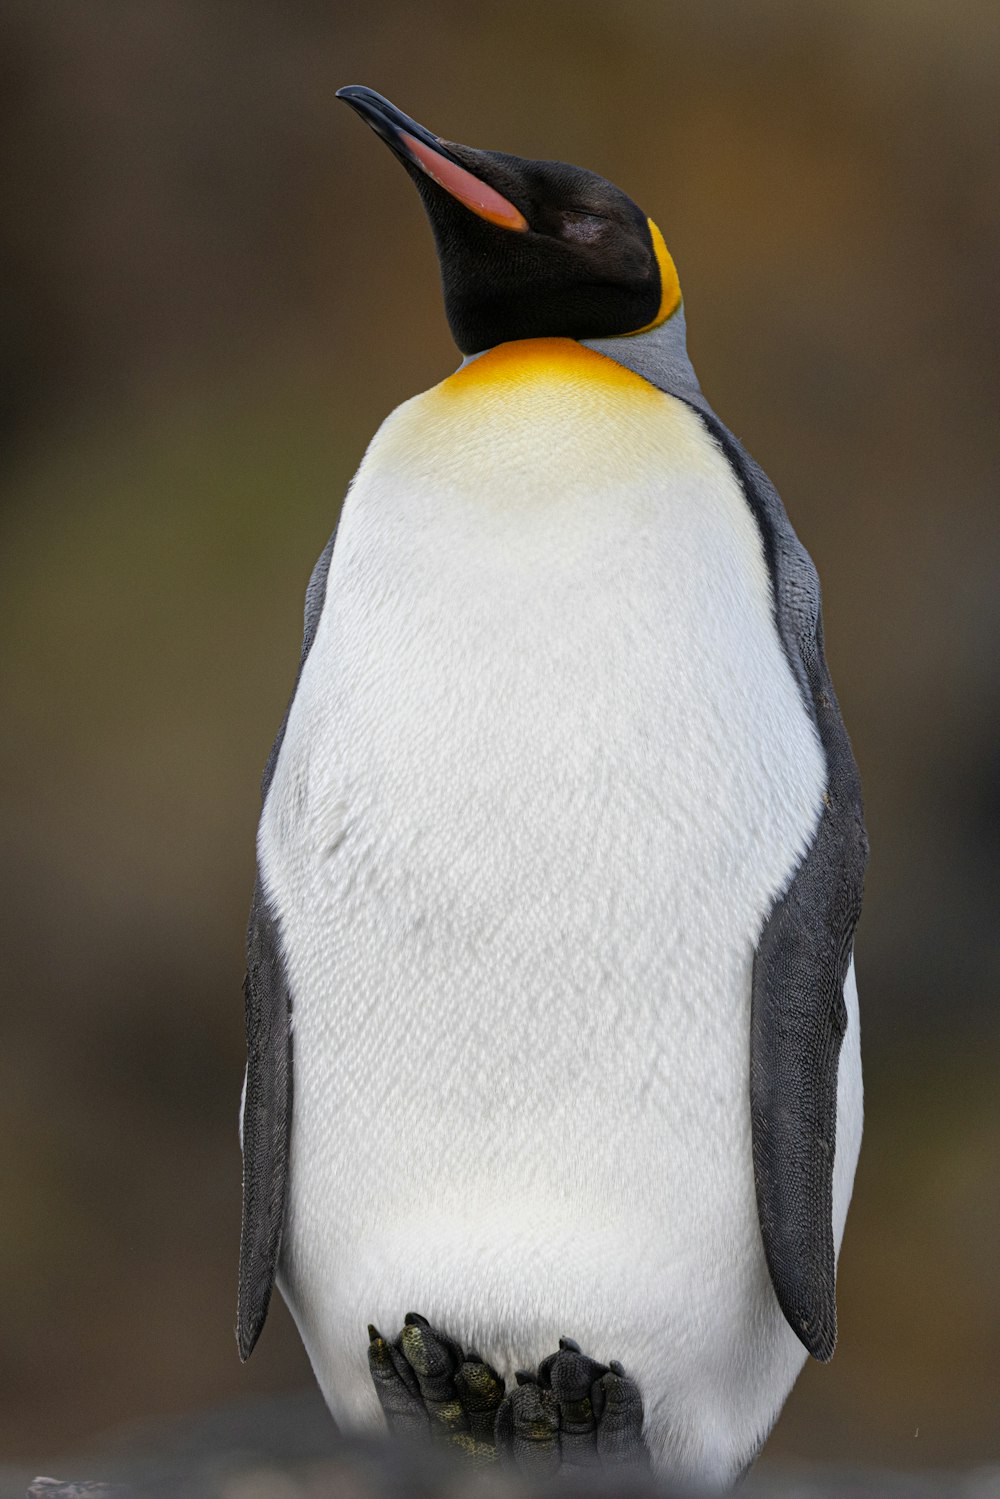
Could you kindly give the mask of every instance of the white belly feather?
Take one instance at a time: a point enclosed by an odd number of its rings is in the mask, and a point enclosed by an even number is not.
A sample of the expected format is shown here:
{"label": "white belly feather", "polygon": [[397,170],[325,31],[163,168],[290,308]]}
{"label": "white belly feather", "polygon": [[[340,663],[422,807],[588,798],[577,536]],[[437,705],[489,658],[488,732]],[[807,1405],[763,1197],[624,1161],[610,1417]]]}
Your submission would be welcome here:
{"label": "white belly feather", "polygon": [[[365,1362],[367,1320],[391,1335],[414,1308],[503,1368],[533,1365],[568,1333],[599,1359],[620,1358],[644,1389],[649,1444],[678,1476],[728,1479],[768,1428],[805,1356],[772,1296],[756,1220],[747,1096],[751,958],[762,921],[813,835],[824,787],[823,754],[778,641],[759,533],[732,473],[691,410],[648,387],[558,375],[528,345],[523,379],[452,381],[398,408],[374,438],[345,505],[321,621],[296,697],[259,833],[260,865],[283,932],[293,997],[294,1097],[289,1208],[281,1280],[330,1406],[345,1421],[376,1413]],[[861,1125],[854,980],[841,1088],[835,1231],[840,1242]]]}

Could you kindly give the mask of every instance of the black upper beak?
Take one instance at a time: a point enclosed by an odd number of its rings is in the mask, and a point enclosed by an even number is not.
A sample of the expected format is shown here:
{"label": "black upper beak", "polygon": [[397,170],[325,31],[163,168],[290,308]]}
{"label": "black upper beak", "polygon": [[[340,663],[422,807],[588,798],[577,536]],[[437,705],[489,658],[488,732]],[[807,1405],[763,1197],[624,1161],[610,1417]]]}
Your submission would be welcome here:
{"label": "black upper beak", "polygon": [[403,138],[405,134],[413,137],[447,160],[457,163],[457,159],[441,140],[374,90],[362,85],[349,85],[336,90],[336,97],[347,102],[397,154],[418,165]]}
{"label": "black upper beak", "polygon": [[[336,95],[351,106],[390,147],[406,168],[432,180],[446,193],[484,220],[510,230],[525,232],[530,225],[520,209],[461,159],[453,149],[374,91],[364,86],[353,85],[339,89]],[[490,154],[458,148],[481,170]]]}

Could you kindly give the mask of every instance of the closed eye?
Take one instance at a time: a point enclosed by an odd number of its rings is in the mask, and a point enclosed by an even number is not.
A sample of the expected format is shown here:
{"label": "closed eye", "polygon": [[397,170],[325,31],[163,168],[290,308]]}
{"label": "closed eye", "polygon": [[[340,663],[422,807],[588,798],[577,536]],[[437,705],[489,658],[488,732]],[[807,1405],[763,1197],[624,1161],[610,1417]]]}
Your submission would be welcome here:
{"label": "closed eye", "polygon": [[604,225],[608,222],[605,216],[580,210],[569,210],[562,213],[562,236],[581,242],[587,242],[595,240],[602,233]]}

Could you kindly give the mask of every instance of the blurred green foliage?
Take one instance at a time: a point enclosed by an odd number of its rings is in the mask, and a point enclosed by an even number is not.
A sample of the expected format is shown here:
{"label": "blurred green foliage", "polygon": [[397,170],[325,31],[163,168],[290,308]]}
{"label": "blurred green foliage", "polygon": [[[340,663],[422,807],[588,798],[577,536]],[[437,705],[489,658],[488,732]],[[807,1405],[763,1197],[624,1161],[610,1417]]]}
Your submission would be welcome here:
{"label": "blurred green foliage", "polygon": [[232,1341],[239,1197],[236,1118],[242,1062],[242,934],[251,882],[258,776],[295,673],[304,587],[368,437],[389,409],[454,367],[430,238],[415,193],[332,92],[347,81],[373,84],[446,138],[587,164],[621,183],[661,224],[682,274],[694,362],[712,402],[773,476],[824,580],[829,657],[864,775],[874,855],[858,957],[868,1086],[867,1136],[841,1271],[841,1347],[831,1368],[805,1371],[768,1450],[914,1466],[997,1456],[1000,1375],[997,840],[1000,827],[996,565],[998,145],[994,119],[999,15],[978,0],[938,8],[919,0],[744,0],[470,5],[272,6],[7,0],[2,37],[0,377],[3,879],[6,996],[0,1066],[0,1155],[4,1176],[1,1452],[29,1460],[122,1420],[305,1381],[308,1366],[282,1307],[245,1371]]}

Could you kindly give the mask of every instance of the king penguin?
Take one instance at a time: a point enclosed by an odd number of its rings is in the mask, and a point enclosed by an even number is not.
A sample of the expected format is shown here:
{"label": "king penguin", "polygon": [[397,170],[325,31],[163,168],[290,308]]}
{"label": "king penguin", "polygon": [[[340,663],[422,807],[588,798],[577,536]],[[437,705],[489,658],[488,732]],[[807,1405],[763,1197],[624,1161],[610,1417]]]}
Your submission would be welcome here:
{"label": "king penguin", "polygon": [[266,766],[248,947],[243,1215],[237,1337],[243,1359],[253,1350],[277,1278],[336,1420],[428,1432],[487,1461],[496,1453],[533,1472],[644,1460],[675,1481],[730,1485],[754,1459],[807,1356],[829,1360],[836,1340],[835,1271],[861,1139],[862,1091],[853,947],[867,853],[858,774],[825,661],[817,575],[770,481],[706,403],[688,358],[679,278],[658,227],[619,189],[589,170],[466,147],[438,138],[367,87],[338,92],[394,153],[418,189],[436,237],[448,323],[465,360],[457,371],[391,413],[371,441],[306,591],[304,641],[294,693]]}

